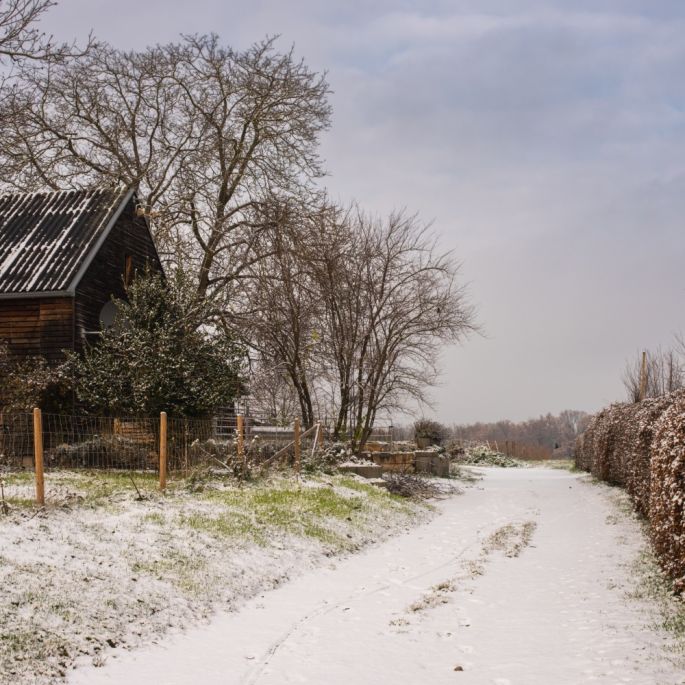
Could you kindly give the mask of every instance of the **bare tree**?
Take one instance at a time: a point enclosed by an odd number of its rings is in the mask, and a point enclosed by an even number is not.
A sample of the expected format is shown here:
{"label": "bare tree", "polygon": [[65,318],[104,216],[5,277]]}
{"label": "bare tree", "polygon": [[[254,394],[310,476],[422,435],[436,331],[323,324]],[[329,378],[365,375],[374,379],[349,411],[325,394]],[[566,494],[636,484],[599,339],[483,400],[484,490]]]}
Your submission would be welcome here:
{"label": "bare tree", "polygon": [[53,36],[42,31],[37,26],[45,12],[57,4],[54,0],[0,0],[0,65],[21,66],[60,61],[83,55],[96,44],[91,33],[84,48],[79,48],[75,43],[57,42]]}
{"label": "bare tree", "polygon": [[263,363],[279,368],[289,379],[297,395],[303,424],[309,427],[322,411],[335,410],[335,437],[351,436],[361,447],[371,431],[379,411],[403,408],[409,399],[425,403],[427,390],[437,379],[437,355],[443,344],[459,341],[476,329],[473,311],[457,281],[458,267],[450,254],[441,253],[427,230],[416,218],[395,212],[386,221],[366,216],[357,207],[342,208],[323,203],[308,207],[280,203],[274,206],[273,228],[269,234],[270,254],[251,269],[256,275],[251,300],[254,310],[240,323],[251,345],[258,351]]}
{"label": "bare tree", "polygon": [[319,134],[329,125],[328,87],[324,77],[311,71],[290,52],[278,53],[271,38],[240,52],[223,46],[215,35],[185,37],[181,43],[152,47],[140,52],[123,52],[106,45],[99,46],[80,59],[52,64],[46,69],[24,73],[22,87],[14,89],[1,111],[6,130],[0,142],[0,171],[5,183],[23,190],[39,187],[66,188],[106,182],[138,186],[142,210],[147,214],[170,262],[179,259],[194,266],[198,295],[204,297],[211,291],[224,293],[224,301],[236,303],[234,288],[271,247],[263,237],[263,207],[274,195],[297,197],[323,172],[317,149]]}
{"label": "bare tree", "polygon": [[0,63],[7,61],[17,63],[28,60],[33,61],[52,61],[84,53],[77,50],[74,44],[60,43],[56,42],[53,36],[41,31],[36,25],[46,11],[57,3],[52,0],[0,0]]}
{"label": "bare tree", "polygon": [[371,431],[379,410],[401,408],[409,398],[419,402],[427,402],[426,389],[436,382],[438,353],[443,345],[460,341],[477,329],[473,309],[469,304],[463,287],[457,283],[459,267],[450,253],[441,253],[426,226],[421,225],[416,217],[397,212],[382,220],[356,212],[340,216],[334,231],[321,231],[322,239],[314,259],[320,301],[324,302],[324,347],[329,363],[337,374],[340,405],[335,432],[351,431],[358,446],[362,446]]}
{"label": "bare tree", "polygon": [[305,249],[309,223],[308,216],[295,206],[275,202],[270,213],[269,253],[250,268],[253,286],[250,295],[251,306],[248,315],[242,315],[239,328],[247,335],[246,342],[259,353],[262,366],[275,369],[289,380],[296,396],[303,425],[308,428],[315,422],[313,387],[315,349],[319,341],[317,330],[320,313]]}
{"label": "bare tree", "polygon": [[452,436],[459,440],[495,443],[498,449],[519,455],[525,458],[548,458],[555,454],[570,458],[573,453],[576,438],[584,431],[591,417],[587,412],[575,410],[565,410],[556,416],[549,414],[519,422],[504,420],[491,423],[476,423],[468,425],[456,425],[452,427]]}
{"label": "bare tree", "polygon": [[251,411],[259,415],[264,415],[278,425],[287,425],[299,412],[299,404],[297,395],[288,377],[279,366],[271,360],[260,358],[251,376],[249,386]]}

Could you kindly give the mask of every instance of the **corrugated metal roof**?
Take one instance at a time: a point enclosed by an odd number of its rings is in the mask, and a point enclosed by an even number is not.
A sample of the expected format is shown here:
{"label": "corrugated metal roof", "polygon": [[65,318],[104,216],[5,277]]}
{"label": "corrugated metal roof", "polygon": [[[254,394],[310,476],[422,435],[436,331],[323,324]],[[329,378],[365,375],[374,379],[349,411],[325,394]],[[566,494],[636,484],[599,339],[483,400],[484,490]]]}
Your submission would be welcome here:
{"label": "corrugated metal roof", "polygon": [[124,203],[128,201],[131,191],[123,188],[13,194],[0,196],[0,294],[21,294],[71,291],[75,286],[74,279],[105,236],[120,213]]}

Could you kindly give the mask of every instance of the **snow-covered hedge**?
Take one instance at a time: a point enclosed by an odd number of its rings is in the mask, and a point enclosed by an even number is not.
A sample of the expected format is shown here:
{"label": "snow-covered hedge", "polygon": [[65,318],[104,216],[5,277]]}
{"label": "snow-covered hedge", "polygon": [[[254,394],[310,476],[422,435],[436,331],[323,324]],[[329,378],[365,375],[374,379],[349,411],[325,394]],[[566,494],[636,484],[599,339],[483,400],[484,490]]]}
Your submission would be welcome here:
{"label": "snow-covered hedge", "polygon": [[658,421],[653,442],[651,471],[650,524],[652,541],[656,552],[665,569],[674,580],[676,591],[685,592],[685,395],[679,394]]}
{"label": "snow-covered hedge", "polygon": [[576,466],[589,471],[599,479],[626,488],[637,510],[648,519],[653,544],[661,563],[672,578],[678,591],[685,591],[685,520],[683,510],[685,498],[685,391],[679,391],[663,397],[632,404],[614,404],[595,415],[576,445]]}

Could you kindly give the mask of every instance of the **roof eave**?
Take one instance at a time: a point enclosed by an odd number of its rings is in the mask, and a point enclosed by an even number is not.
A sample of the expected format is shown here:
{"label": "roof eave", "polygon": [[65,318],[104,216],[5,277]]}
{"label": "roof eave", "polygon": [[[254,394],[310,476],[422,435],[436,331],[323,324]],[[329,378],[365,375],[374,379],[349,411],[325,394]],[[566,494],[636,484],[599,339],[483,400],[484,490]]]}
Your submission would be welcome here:
{"label": "roof eave", "polygon": [[69,297],[73,298],[76,293],[69,290],[61,290],[59,291],[34,291],[20,292],[0,293],[0,300],[32,299]]}

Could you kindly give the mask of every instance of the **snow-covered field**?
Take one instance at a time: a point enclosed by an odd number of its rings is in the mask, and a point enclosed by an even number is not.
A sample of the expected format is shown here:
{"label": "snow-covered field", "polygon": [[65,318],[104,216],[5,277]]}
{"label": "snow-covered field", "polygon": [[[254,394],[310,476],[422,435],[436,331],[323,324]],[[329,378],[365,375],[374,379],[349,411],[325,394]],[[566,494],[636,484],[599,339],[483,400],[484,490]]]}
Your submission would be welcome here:
{"label": "snow-covered field", "polygon": [[319,477],[298,484],[292,479],[277,479],[240,488],[209,477],[172,483],[166,496],[158,494],[154,477],[136,474],[134,484],[127,475],[67,472],[46,474],[47,508],[39,511],[32,506],[33,486],[30,474],[7,476],[5,490],[11,509],[8,515],[0,515],[0,684],[25,685],[61,681],[75,663],[99,666],[108,662],[109,652],[167,640],[164,636],[207,621],[216,609],[234,611],[246,600],[343,554],[385,538],[430,517],[428,508],[396,499],[353,478]]}
{"label": "snow-covered field", "polygon": [[579,685],[583,683],[654,685],[673,685],[685,683],[682,645],[666,627],[676,628],[682,604],[665,596],[647,557],[643,533],[620,492],[591,482],[587,477],[551,469],[482,469],[486,477],[463,494],[440,503],[441,516],[359,554],[318,567],[274,591],[260,593],[236,613],[219,613],[209,624],[161,639],[158,644],[133,652],[112,649],[102,668],[87,667],[71,673],[70,685],[140,684],[188,685],[310,683],[332,685],[354,684],[433,685],[459,683],[471,685]]}

